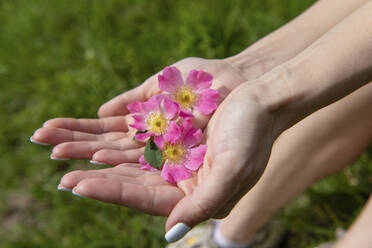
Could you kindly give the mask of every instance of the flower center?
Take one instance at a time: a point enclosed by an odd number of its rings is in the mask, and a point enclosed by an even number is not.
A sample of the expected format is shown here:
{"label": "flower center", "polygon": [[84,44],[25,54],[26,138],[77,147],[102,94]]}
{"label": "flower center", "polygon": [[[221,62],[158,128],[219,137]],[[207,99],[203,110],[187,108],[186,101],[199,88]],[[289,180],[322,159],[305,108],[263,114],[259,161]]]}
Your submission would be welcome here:
{"label": "flower center", "polygon": [[148,129],[149,131],[158,135],[162,134],[165,132],[167,125],[167,120],[162,113],[152,113],[147,120]]}
{"label": "flower center", "polygon": [[183,86],[176,92],[175,99],[183,108],[190,108],[194,105],[196,98],[197,95],[189,88],[185,86]]}
{"label": "flower center", "polygon": [[186,151],[186,149],[180,144],[173,145],[165,143],[167,144],[164,145],[163,154],[163,159],[166,160],[167,160],[172,163],[178,162],[182,161],[185,155]]}

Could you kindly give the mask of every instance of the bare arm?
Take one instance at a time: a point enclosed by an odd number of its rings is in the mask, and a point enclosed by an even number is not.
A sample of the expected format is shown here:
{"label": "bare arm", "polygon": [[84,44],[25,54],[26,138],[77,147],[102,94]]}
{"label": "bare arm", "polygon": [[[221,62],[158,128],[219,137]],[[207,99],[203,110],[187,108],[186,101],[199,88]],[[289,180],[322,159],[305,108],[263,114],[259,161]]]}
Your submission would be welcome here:
{"label": "bare arm", "polygon": [[[337,25],[308,48],[294,58],[278,67],[260,78],[264,82],[260,86],[258,92],[259,98],[261,94],[271,110],[283,113],[281,121],[285,129],[302,119],[311,113],[347,95],[372,80],[372,32],[371,28],[372,20],[371,16],[372,10],[372,1],[369,1]],[[266,97],[268,93],[271,97]]]}
{"label": "bare arm", "polygon": [[290,22],[268,35],[258,41],[237,55],[225,59],[241,71],[247,80],[253,79],[263,73],[291,59],[310,45],[325,33],[365,3],[368,0],[352,0],[348,1],[336,0],[319,0],[312,6],[303,13]]}

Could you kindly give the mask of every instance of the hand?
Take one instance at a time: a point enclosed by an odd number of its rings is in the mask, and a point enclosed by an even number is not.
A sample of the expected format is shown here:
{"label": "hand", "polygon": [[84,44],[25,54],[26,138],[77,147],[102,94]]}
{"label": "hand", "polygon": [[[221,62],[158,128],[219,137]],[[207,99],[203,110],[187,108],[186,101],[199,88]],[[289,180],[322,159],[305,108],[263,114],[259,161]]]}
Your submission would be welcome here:
{"label": "hand", "polygon": [[[245,83],[231,94],[219,108],[208,125],[206,141],[209,147],[204,166],[199,171],[198,176],[181,182],[176,186],[164,182],[158,173],[151,173],[138,169],[139,164],[121,165],[114,168],[92,171],[76,171],[65,175],[61,181],[61,186],[74,190],[78,194],[99,200],[121,204],[138,209],[151,214],[170,216],[167,223],[167,229],[179,222],[183,222],[191,226],[211,217],[221,217],[225,216],[242,195],[257,181],[265,166],[270,153],[273,137],[262,139],[269,128],[259,121],[264,117],[271,121],[269,113],[255,101],[254,95],[250,94]],[[126,123],[126,116],[116,116],[96,120],[56,119],[46,122],[43,128],[38,130],[34,136],[41,142],[55,144],[61,144],[54,148],[53,154],[63,158],[96,158],[97,154],[103,154],[106,159],[97,159],[97,161],[115,164],[123,162],[133,162],[130,158],[138,158],[141,153],[138,143],[132,141],[132,135],[128,131]],[[104,105],[100,110],[115,112],[125,99],[120,97]],[[258,146],[265,148],[256,152],[249,150],[258,142],[262,143],[265,139],[268,146]],[[134,153],[138,151],[137,155],[129,156],[129,152]],[[187,210],[187,204],[192,207]]]}
{"label": "hand", "polygon": [[[143,101],[160,92],[156,75],[155,74],[138,87],[122,94],[118,96],[101,106],[99,110],[99,116],[103,119],[83,119],[61,118],[53,119],[48,121],[39,129],[33,135],[32,140],[38,142],[55,145],[51,157],[56,159],[60,158],[85,159],[89,159],[100,162],[113,165],[130,162],[137,162],[140,155],[143,151],[142,144],[133,141],[133,130],[128,129],[129,113],[125,106],[134,101]],[[174,64],[185,76],[191,69],[202,69],[210,73],[214,76],[213,84],[212,88],[216,89],[220,92],[221,100],[226,97],[230,91],[245,80],[240,74],[240,72],[224,60],[209,60],[197,58],[186,58]],[[199,127],[204,129],[210,117],[199,114],[197,117]]]}
{"label": "hand", "polygon": [[255,184],[262,174],[267,164],[274,141],[280,132],[277,113],[273,114],[262,100],[265,96],[260,95],[263,91],[256,82],[247,82],[238,87],[227,97],[214,114],[208,124],[206,131],[206,143],[208,148],[203,165],[199,170],[196,184],[194,185],[192,193],[187,195],[179,201],[169,215],[166,226],[167,231],[177,223],[184,223],[191,227],[210,218],[225,218],[234,206]]}
{"label": "hand", "polygon": [[186,180],[179,184],[179,187],[168,183],[160,176],[160,171],[146,171],[140,169],[141,165],[137,164],[132,164],[126,163],[110,168],[97,170],[81,171],[74,171],[67,174],[61,179],[60,187],[69,190],[73,189],[73,193],[77,194],[81,196],[134,208],[152,215],[156,215],[167,216],[176,204],[185,196],[185,192],[189,192],[189,188]]}
{"label": "hand", "polygon": [[91,171],[77,171],[69,173],[62,178],[60,186],[71,189],[80,195],[103,201],[115,203],[138,209],[151,214],[169,216],[167,223],[167,230],[179,222],[192,226],[212,217],[219,218],[226,216],[239,199],[255,184],[262,173],[267,163],[273,143],[277,135],[276,118],[264,105],[258,101],[252,89],[256,85],[244,84],[232,92],[219,107],[208,124],[206,132],[206,141],[208,149],[203,167],[199,170],[197,176],[181,182],[176,186],[167,183],[160,177],[159,172],[151,172],[140,170],[138,164],[123,164],[113,168]]}

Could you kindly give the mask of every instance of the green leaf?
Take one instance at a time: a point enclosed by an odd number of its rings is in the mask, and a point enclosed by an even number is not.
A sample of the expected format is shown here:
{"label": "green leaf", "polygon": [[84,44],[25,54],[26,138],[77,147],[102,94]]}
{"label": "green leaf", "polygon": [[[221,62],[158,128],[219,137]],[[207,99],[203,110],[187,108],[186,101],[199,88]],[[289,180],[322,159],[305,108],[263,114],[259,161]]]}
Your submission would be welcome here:
{"label": "green leaf", "polygon": [[[148,131],[146,130],[144,131],[137,131],[135,134],[135,135],[141,133],[145,133]],[[136,141],[137,141],[134,135],[133,140]]]}
{"label": "green leaf", "polygon": [[158,148],[153,139],[153,137],[152,137],[147,141],[144,153],[144,157],[145,161],[155,168],[160,169],[160,166],[161,168],[163,158],[162,157],[162,153],[160,149]]}

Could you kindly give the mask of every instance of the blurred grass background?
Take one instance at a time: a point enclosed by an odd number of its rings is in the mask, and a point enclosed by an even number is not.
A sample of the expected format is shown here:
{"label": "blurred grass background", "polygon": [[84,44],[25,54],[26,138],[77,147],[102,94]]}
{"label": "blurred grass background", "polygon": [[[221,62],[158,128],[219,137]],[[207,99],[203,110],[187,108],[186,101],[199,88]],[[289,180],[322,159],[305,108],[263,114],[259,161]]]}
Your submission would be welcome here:
{"label": "blurred grass background", "polygon": [[[79,168],[87,169],[93,166],[84,161],[50,161],[49,156],[50,148],[35,146],[28,141],[34,130],[41,126],[45,120],[56,117],[96,117],[96,111],[101,104],[118,94],[139,84],[145,79],[165,66],[185,57],[223,58],[237,53],[258,39],[289,21],[311,5],[315,1],[281,0],[182,1],[162,0],[145,1],[113,0],[66,0],[62,1],[28,0],[0,0],[0,203],[0,247],[8,248],[37,247],[164,247],[164,219],[160,217],[151,217],[126,208],[75,197],[68,193],[56,191],[59,180],[66,172]],[[280,215],[288,229],[282,247],[308,248],[332,238],[337,227],[348,227],[366,201],[372,185],[371,173],[372,155],[366,151],[351,167],[336,175],[321,181],[281,211]]]}

